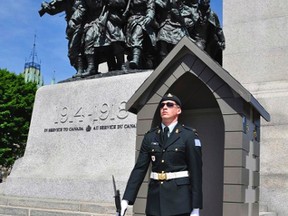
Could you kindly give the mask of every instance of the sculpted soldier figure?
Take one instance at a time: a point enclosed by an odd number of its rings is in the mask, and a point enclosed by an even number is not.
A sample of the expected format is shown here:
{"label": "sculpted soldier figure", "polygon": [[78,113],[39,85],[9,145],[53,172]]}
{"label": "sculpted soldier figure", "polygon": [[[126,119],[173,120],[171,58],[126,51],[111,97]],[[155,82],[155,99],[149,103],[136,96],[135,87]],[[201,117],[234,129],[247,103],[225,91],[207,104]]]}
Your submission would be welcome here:
{"label": "sculpted soldier figure", "polygon": [[52,0],[52,1],[48,3],[44,2],[41,4],[41,8],[39,11],[40,16],[42,16],[46,13],[53,15],[57,14],[61,12],[65,12],[66,16],[65,17],[67,23],[66,32],[66,36],[68,40],[68,55],[70,62],[70,63],[77,71],[77,73],[82,73],[83,71],[83,59],[81,51],[81,39],[83,32],[83,26],[80,24],[76,25],[76,24],[71,23],[71,17],[80,3],[81,0]]}
{"label": "sculpted soldier figure", "polygon": [[197,10],[199,5],[192,2],[190,1],[192,0],[187,0],[182,3],[184,4],[181,4],[181,16],[183,17],[186,28],[187,31],[190,32],[190,29],[193,29],[196,23],[199,18],[199,15]]}
{"label": "sculpted soldier figure", "polygon": [[156,15],[157,13],[156,19],[159,24],[159,30],[157,36],[157,43],[159,54],[159,64],[173,48],[185,35],[189,36],[185,25],[193,25],[194,21],[193,12],[191,8],[184,4],[184,1],[180,0],[156,0]]}
{"label": "sculpted soldier figure", "polygon": [[[156,45],[156,41],[155,26],[152,25],[156,23],[153,22],[155,14],[155,0],[130,0],[128,3],[127,9],[124,11],[128,13],[128,19],[126,29],[127,29],[126,34],[126,44],[132,53],[130,57],[131,59],[128,66],[132,69],[137,69],[140,65],[140,61],[143,54],[143,49],[146,48],[146,50],[153,50]],[[148,66],[152,69],[153,65]]]}
{"label": "sculpted soldier figure", "polygon": [[[125,36],[123,31],[125,23],[125,18],[124,20],[123,15],[124,9],[126,5],[126,1],[124,0],[106,0],[107,14],[107,20],[106,24],[105,33],[103,36],[103,43],[100,39],[100,43],[99,46],[106,46],[110,45],[112,48],[112,52],[108,52],[108,65],[109,71],[114,70],[121,70],[124,64],[124,54],[125,40],[126,42]],[[112,59],[109,58],[112,53]]]}
{"label": "sculpted soldier figure", "polygon": [[[120,46],[116,46],[120,43],[124,43],[125,39],[122,29],[123,25],[121,10],[125,7],[125,0],[82,0],[81,3],[76,11],[73,15],[71,19],[75,21],[75,23],[86,23],[84,27],[83,46],[85,56],[87,64],[86,72],[80,75],[83,76],[98,74],[98,64],[105,61],[108,61],[108,68],[110,63],[115,66],[116,65],[114,57],[115,53],[116,47],[118,52],[116,55],[118,62],[118,64],[122,65],[124,61],[124,49]],[[113,44],[114,49],[111,48]]]}
{"label": "sculpted soldier figure", "polygon": [[138,158],[129,178],[121,203],[121,216],[124,215],[128,205],[133,205],[140,187],[148,169],[150,163],[152,163],[152,170],[149,181],[146,211],[146,215],[151,216],[199,216],[199,211],[202,207],[202,162],[201,143],[195,130],[191,128],[181,125],[178,121],[178,117],[181,113],[181,102],[179,98],[171,94],[167,94],[161,100],[159,105],[162,122],[160,127],[154,128],[145,134],[141,147]]}
{"label": "sculpted soldier figure", "polygon": [[[71,23],[70,21],[71,26],[80,24],[84,25],[84,30],[82,38],[82,43],[81,45],[87,64],[86,72],[82,72],[76,75],[78,76],[89,75],[97,74],[98,72],[98,65],[97,63],[97,68],[96,66],[94,56],[94,46],[93,42],[94,38],[92,38],[90,31],[94,34],[94,30],[92,30],[91,29],[91,25],[88,24],[99,18],[100,15],[103,7],[104,6],[103,1],[84,0],[79,0],[81,1],[71,18]],[[98,29],[95,30],[98,33]],[[96,69],[97,71],[95,71],[95,67]]]}
{"label": "sculpted soldier figure", "polygon": [[207,52],[211,57],[217,61],[222,65],[222,52],[225,48],[225,39],[224,34],[219,21],[217,14],[212,11],[210,7],[210,0],[200,0],[198,6],[197,11],[199,15],[198,21],[196,23],[193,28],[189,28],[189,33],[191,37],[195,40],[196,45]]}

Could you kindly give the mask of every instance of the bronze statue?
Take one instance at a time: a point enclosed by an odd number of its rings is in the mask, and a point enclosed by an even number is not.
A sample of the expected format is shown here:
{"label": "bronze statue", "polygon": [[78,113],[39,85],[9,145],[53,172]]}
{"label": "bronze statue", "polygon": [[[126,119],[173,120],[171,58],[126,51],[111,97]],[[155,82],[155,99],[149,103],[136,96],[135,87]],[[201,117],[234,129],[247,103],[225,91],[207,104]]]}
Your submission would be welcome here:
{"label": "bronze statue", "polygon": [[107,62],[108,67],[108,71],[119,70],[126,70],[124,60],[124,53],[128,54],[127,57],[130,69],[154,69],[168,54],[179,41],[185,36],[190,37],[195,43],[199,47],[204,50],[213,58],[222,65],[222,52],[225,48],[225,41],[224,34],[219,22],[218,17],[210,8],[210,0],[176,0],[52,0],[50,3],[44,2],[39,13],[41,17],[46,13],[53,15],[64,11],[66,15],[67,26],[66,31],[68,41],[68,54],[71,64],[78,72],[72,77],[83,77],[98,74],[98,65],[103,62]]}

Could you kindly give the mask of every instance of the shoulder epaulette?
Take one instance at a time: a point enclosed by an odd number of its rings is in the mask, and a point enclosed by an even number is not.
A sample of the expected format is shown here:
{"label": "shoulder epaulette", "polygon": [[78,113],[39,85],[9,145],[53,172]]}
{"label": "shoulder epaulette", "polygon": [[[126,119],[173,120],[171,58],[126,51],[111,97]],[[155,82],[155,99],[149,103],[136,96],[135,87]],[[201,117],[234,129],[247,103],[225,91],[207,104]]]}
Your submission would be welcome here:
{"label": "shoulder epaulette", "polygon": [[187,125],[182,125],[183,128],[184,126],[184,128],[194,132],[195,135],[198,136],[198,134],[197,130],[191,127],[185,126]]}
{"label": "shoulder epaulette", "polygon": [[148,132],[147,130],[146,134],[153,132],[157,130],[160,130],[158,126],[154,128],[151,128]]}
{"label": "shoulder epaulette", "polygon": [[198,134],[197,130],[193,128],[193,132],[194,132],[197,137],[198,135]]}
{"label": "shoulder epaulette", "polygon": [[190,127],[183,124],[182,127],[189,130],[193,131],[193,128]]}

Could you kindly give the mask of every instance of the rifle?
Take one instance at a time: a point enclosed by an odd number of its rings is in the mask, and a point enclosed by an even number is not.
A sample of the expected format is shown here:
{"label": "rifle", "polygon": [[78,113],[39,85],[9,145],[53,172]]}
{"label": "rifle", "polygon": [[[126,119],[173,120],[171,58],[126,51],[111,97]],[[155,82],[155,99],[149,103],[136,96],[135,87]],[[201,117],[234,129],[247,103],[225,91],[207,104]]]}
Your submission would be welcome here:
{"label": "rifle", "polygon": [[128,0],[126,8],[124,12],[123,13],[123,17],[126,17],[128,13],[130,8],[131,0]]}
{"label": "rifle", "polygon": [[46,2],[44,2],[41,4],[41,8],[38,12],[41,18],[46,12],[46,8],[47,8],[49,4]]}
{"label": "rifle", "polygon": [[41,8],[38,12],[41,18],[45,13],[51,14],[49,15],[54,15],[58,13],[62,12],[66,9],[63,8],[64,1],[56,0],[52,0],[51,2],[47,3],[46,1],[42,2],[41,7]]}
{"label": "rifle", "polygon": [[113,174],[112,177],[114,192],[115,203],[116,209],[116,216],[120,216],[121,214],[121,204],[120,191],[116,189],[116,185],[115,180]]}
{"label": "rifle", "polygon": [[106,10],[106,5],[104,5],[102,9],[101,14],[100,14],[98,19],[96,19],[96,22],[98,22],[99,26],[100,33],[104,33],[106,29],[106,25],[108,20],[109,12],[109,10]]}

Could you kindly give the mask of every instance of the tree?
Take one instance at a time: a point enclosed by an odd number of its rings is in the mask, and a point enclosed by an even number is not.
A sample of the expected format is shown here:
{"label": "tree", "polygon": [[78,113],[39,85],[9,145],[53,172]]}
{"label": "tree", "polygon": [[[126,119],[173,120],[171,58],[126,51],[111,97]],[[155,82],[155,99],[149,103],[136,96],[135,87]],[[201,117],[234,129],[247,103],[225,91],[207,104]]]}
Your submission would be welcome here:
{"label": "tree", "polygon": [[17,158],[22,157],[24,153],[28,134],[32,111],[35,95],[37,88],[35,83],[25,83],[24,79],[22,75],[17,75],[8,71],[5,69],[0,69],[0,163],[3,167],[10,168],[13,164]]}

